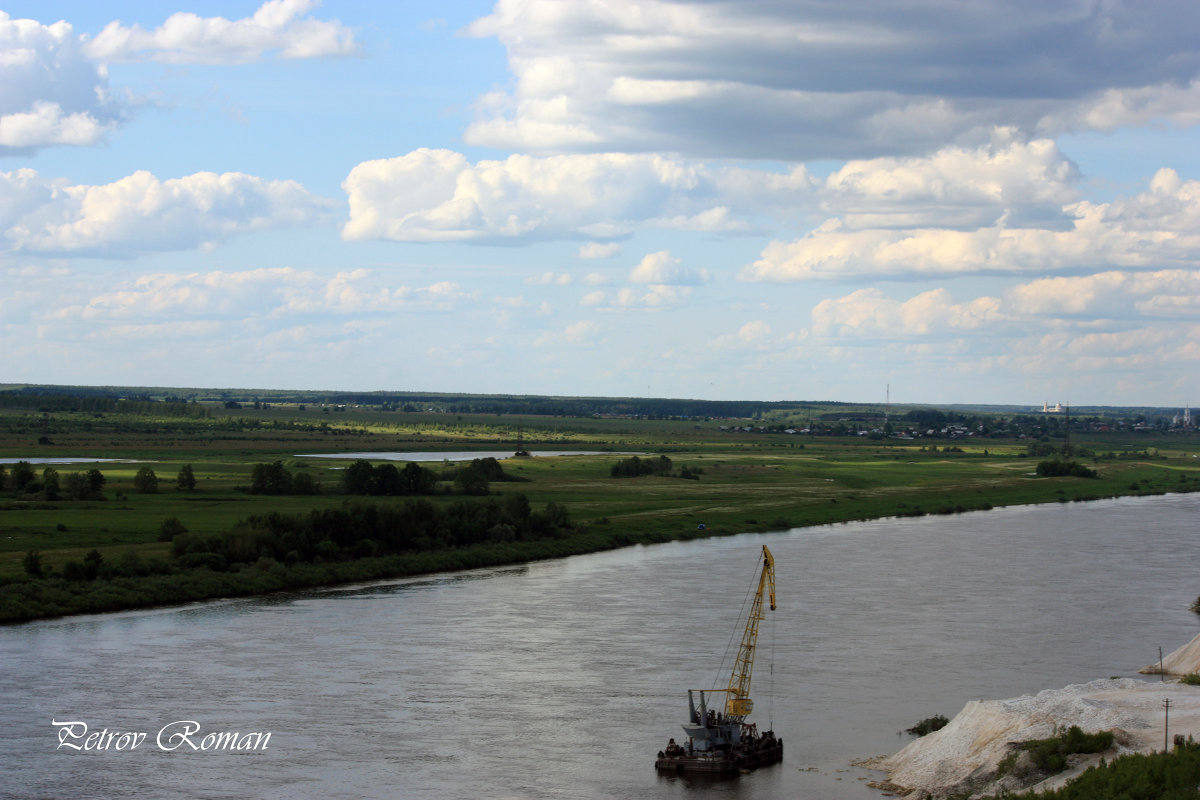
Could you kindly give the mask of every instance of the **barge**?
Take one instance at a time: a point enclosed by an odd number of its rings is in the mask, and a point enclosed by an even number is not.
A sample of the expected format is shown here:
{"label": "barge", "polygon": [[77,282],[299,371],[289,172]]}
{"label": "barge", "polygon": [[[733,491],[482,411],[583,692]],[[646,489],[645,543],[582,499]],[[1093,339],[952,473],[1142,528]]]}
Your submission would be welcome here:
{"label": "barge", "polygon": [[[771,730],[759,732],[756,724],[747,720],[753,709],[753,702],[749,696],[750,683],[757,643],[758,625],[764,617],[764,594],[769,595],[769,609],[775,610],[775,582],[774,559],[768,548],[764,545],[762,570],[759,575],[757,592],[751,606],[741,644],[728,686],[722,689],[688,690],[689,718],[682,727],[685,737],[680,743],[672,737],[666,747],[658,753],[654,768],[665,773],[730,776],[783,761],[783,741]],[[724,703],[712,704],[713,695],[724,695]]]}

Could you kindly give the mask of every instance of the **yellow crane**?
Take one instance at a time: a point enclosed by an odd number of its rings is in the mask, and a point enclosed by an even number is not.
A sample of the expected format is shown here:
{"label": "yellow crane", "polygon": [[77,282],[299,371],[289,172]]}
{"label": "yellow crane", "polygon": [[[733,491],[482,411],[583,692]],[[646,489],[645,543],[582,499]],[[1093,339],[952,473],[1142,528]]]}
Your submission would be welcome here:
{"label": "yellow crane", "polygon": [[[762,549],[762,566],[755,595],[749,611],[744,632],[727,688],[703,690],[688,690],[689,718],[682,728],[686,738],[678,744],[673,737],[659,754],[654,766],[662,771],[685,773],[736,774],[742,771],[780,762],[783,755],[783,742],[770,730],[759,732],[757,725],[746,721],[754,708],[749,694],[760,622],[765,618],[765,597],[772,612],[776,607],[774,558],[765,545]],[[708,706],[709,695],[723,693],[726,697],[722,714]]]}
{"label": "yellow crane", "polygon": [[765,590],[769,597],[769,606],[772,611],[776,609],[774,559],[769,549],[763,545],[763,563],[756,594],[750,609],[743,637],[726,692],[725,714],[739,722],[752,712],[753,702],[749,695],[753,665],[757,642],[759,622],[765,618],[763,603]]}

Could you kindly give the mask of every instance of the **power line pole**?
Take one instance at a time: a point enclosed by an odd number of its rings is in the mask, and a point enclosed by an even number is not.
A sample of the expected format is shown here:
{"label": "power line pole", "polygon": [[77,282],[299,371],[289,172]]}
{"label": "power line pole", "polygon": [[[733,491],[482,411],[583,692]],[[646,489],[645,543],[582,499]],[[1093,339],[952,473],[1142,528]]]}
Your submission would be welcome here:
{"label": "power line pole", "polygon": [[1167,698],[1162,701],[1164,709],[1164,753],[1168,751],[1168,740],[1169,718],[1169,709],[1172,703],[1171,699]]}

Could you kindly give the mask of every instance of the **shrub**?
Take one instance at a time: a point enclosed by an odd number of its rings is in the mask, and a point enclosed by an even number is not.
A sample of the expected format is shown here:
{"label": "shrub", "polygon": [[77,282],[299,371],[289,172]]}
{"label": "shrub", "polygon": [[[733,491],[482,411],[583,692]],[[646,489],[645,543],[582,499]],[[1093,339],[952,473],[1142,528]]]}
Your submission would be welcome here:
{"label": "shrub", "polygon": [[177,517],[169,517],[164,519],[160,525],[157,540],[161,542],[169,542],[173,540],[175,536],[184,533],[188,530]]}
{"label": "shrub", "polygon": [[25,572],[34,577],[43,577],[43,571],[42,558],[39,551],[32,550],[27,552],[23,559],[23,567]]}
{"label": "shrub", "polygon": [[1073,725],[1064,732],[1050,738],[1033,740],[1020,743],[1017,747],[1029,753],[1032,763],[1042,772],[1054,774],[1067,769],[1067,756],[1074,754],[1087,754],[1104,752],[1113,746],[1114,735],[1110,730],[1090,734],[1084,733],[1079,726]]}
{"label": "shrub", "polygon": [[1097,472],[1076,461],[1054,460],[1038,462],[1037,473],[1038,477],[1058,477],[1067,476],[1091,478],[1097,477]]}
{"label": "shrub", "polygon": [[941,729],[949,722],[948,718],[943,715],[938,714],[924,719],[905,731],[909,734],[920,737]]}

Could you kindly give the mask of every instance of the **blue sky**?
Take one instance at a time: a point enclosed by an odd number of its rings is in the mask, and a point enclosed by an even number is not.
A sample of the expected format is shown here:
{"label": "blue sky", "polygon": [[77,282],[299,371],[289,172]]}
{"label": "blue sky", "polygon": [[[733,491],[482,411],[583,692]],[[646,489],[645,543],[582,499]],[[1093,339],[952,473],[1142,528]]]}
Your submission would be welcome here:
{"label": "blue sky", "polygon": [[830,400],[892,402],[1195,406],[1200,345],[1200,10],[1191,2],[807,2],[572,0],[461,2],[71,3],[7,2],[0,20],[0,382]]}

